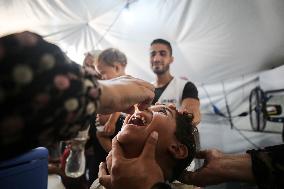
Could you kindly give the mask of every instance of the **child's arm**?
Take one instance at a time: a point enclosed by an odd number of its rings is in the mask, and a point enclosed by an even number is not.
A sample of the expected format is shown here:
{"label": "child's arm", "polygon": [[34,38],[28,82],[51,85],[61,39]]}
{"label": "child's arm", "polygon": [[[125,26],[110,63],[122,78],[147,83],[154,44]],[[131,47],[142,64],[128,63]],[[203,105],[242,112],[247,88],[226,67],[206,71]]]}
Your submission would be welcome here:
{"label": "child's arm", "polygon": [[100,144],[104,149],[107,152],[109,152],[111,149],[112,144],[111,143],[112,140],[110,136],[114,134],[115,132],[116,127],[116,123],[120,115],[120,112],[116,112],[112,114],[111,114],[107,121],[105,122],[104,127],[104,131],[100,132],[101,131],[97,131],[96,134],[98,140]]}
{"label": "child's arm", "polygon": [[105,135],[101,132],[97,131],[96,134],[96,136],[100,144],[106,152],[110,152],[112,145],[112,138],[111,140],[110,136],[107,136]]}
{"label": "child's arm", "polygon": [[109,136],[113,135],[115,131],[116,125],[116,123],[120,115],[120,112],[116,112],[112,114],[111,114],[108,120],[104,125],[104,133],[103,131],[102,135]]}

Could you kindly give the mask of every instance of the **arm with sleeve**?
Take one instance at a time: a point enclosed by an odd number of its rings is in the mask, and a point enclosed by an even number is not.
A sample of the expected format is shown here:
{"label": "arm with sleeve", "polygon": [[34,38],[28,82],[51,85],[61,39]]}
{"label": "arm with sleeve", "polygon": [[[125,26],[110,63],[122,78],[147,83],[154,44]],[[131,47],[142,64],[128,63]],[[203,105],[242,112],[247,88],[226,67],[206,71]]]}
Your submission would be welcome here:
{"label": "arm with sleeve", "polygon": [[255,180],[260,189],[280,189],[284,188],[284,146],[283,144],[281,145],[273,146],[264,148],[264,149],[255,150],[251,150],[247,151],[251,156],[252,165],[252,169]]}
{"label": "arm with sleeve", "polygon": [[0,139],[1,159],[8,159],[30,149],[40,146],[46,146],[56,141],[69,139],[75,136],[79,130],[83,130],[87,125],[88,119],[95,114],[100,92],[96,78],[85,73],[79,65],[69,60],[61,50],[55,45],[47,42],[40,36],[36,34],[28,32],[9,35],[0,39],[0,47],[1,51],[0,56],[0,90],[1,94],[0,105],[1,109],[0,118],[0,130],[1,135]]}

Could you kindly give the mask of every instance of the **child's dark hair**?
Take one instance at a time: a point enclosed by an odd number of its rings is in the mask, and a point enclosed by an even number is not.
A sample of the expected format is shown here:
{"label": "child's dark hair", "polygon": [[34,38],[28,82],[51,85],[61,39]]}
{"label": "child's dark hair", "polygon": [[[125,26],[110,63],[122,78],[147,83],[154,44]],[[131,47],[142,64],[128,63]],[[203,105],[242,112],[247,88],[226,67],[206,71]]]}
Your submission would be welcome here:
{"label": "child's dark hair", "polygon": [[197,128],[192,124],[193,116],[192,114],[185,113],[181,113],[177,112],[176,115],[176,130],[175,135],[179,142],[180,142],[185,145],[188,149],[188,156],[184,159],[179,160],[173,169],[171,176],[170,180],[168,181],[172,181],[179,178],[184,170],[189,166],[196,154],[196,153],[199,149],[199,136]]}

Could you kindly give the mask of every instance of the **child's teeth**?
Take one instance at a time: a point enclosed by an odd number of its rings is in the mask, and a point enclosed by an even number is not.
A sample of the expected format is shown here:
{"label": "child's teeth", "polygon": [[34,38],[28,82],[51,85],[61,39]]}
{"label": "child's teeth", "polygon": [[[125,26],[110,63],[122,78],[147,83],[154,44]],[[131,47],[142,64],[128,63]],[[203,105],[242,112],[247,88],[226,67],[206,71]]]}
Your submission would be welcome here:
{"label": "child's teeth", "polygon": [[141,118],[144,125],[146,124],[146,121],[144,117]]}

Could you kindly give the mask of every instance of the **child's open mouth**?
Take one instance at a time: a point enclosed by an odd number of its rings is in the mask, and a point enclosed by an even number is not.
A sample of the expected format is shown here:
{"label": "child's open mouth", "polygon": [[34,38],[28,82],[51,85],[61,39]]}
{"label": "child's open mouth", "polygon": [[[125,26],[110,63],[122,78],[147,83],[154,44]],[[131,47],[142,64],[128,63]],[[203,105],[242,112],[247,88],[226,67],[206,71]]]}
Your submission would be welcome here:
{"label": "child's open mouth", "polygon": [[132,124],[138,126],[146,126],[147,124],[146,118],[141,115],[139,115],[135,114],[137,115],[132,115],[128,121],[128,124]]}

